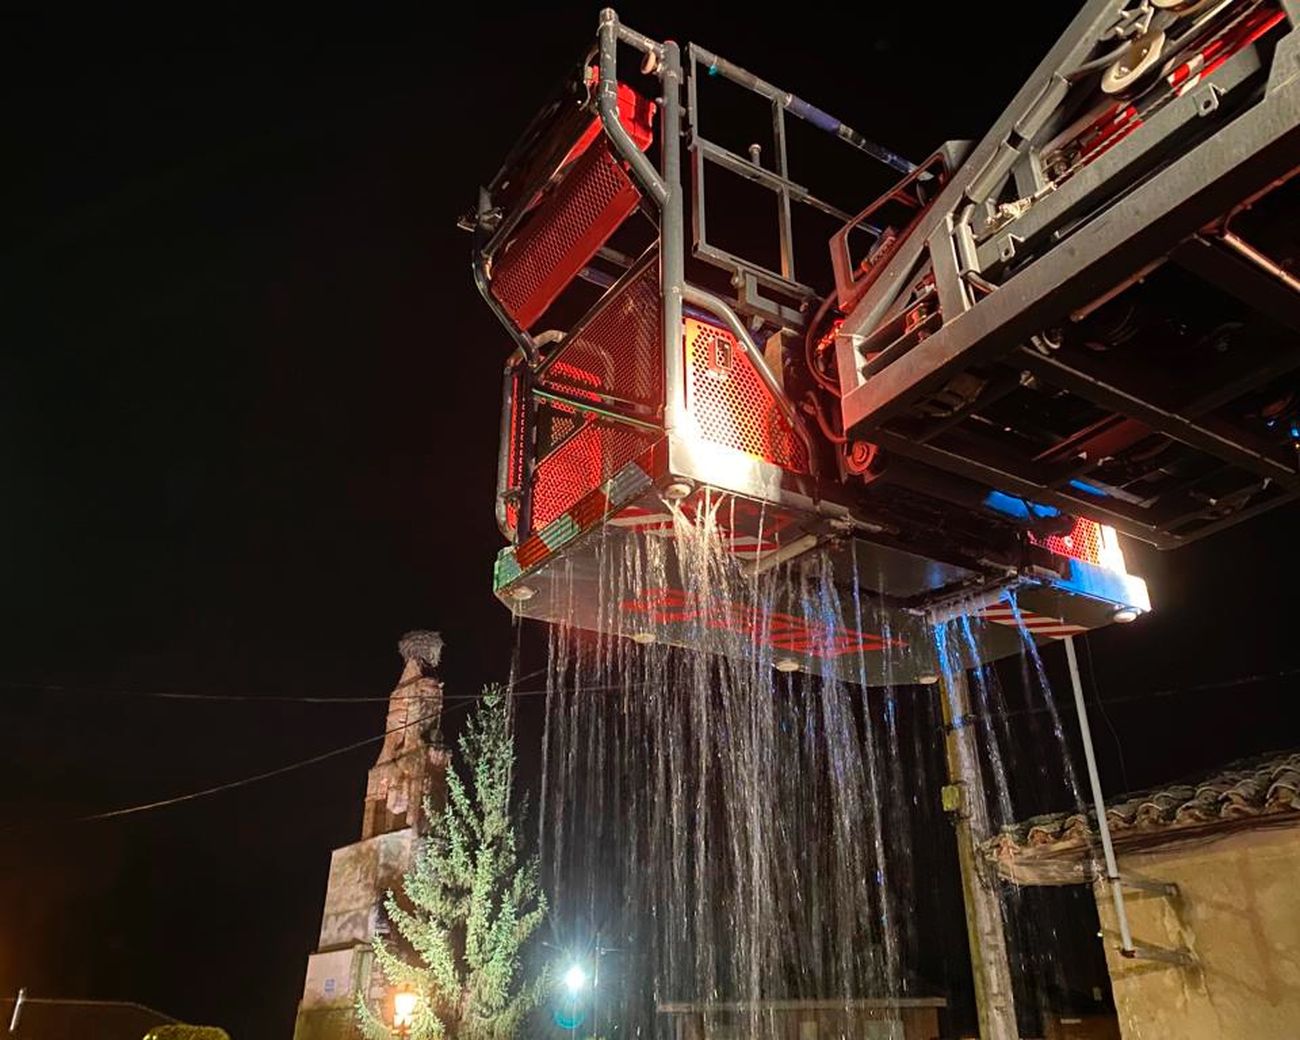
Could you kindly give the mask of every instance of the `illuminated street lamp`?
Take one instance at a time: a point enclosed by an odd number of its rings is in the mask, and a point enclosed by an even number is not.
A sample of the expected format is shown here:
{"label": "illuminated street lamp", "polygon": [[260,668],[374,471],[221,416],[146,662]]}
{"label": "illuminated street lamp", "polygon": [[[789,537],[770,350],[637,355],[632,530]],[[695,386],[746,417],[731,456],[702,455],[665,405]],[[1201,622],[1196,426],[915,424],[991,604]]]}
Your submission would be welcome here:
{"label": "illuminated street lamp", "polygon": [[[575,1035],[586,1020],[590,1025],[584,1029],[584,1035],[589,1031],[593,1039],[600,1037],[601,990],[602,986],[603,956],[621,951],[601,945],[601,932],[597,930],[588,951],[578,952],[570,949],[565,960],[555,966],[558,978],[558,989],[564,997],[554,1014],[555,1024]],[[559,965],[568,963],[561,969]]]}
{"label": "illuminated street lamp", "polygon": [[394,1010],[393,1025],[398,1036],[404,1038],[409,1037],[413,1023],[418,998],[416,993],[406,989],[401,989],[394,996]]}
{"label": "illuminated street lamp", "polygon": [[586,970],[579,964],[575,963],[567,969],[563,977],[564,986],[572,996],[576,997],[587,987],[588,979]]}

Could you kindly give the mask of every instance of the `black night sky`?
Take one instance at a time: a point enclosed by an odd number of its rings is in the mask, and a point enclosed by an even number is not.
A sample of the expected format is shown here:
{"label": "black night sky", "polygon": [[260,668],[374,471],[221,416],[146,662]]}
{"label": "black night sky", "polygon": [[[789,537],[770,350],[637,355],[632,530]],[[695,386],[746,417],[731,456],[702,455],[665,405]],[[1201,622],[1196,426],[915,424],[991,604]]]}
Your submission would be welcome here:
{"label": "black night sky", "polygon": [[[467,237],[454,224],[547,93],[594,34],[597,6],[572,4],[517,15],[498,4],[455,5],[418,20],[376,6],[271,18],[262,10],[6,16],[4,331],[0,355],[0,586],[4,611],[0,646],[0,993],[129,999],[228,1028],[237,1040],[287,1040],[318,925],[330,850],[357,837],[371,747],[252,786],[131,818],[78,824],[75,817],[217,785],[365,738],[382,729],[383,705],[172,701],[132,692],[361,697],[385,695],[399,672],[396,639],[411,627],[444,631],[448,692],[464,695],[507,675],[518,638],[490,592],[490,564],[500,541],[492,516],[500,367],[510,346],[470,284]],[[1193,687],[1300,667],[1289,609],[1300,581],[1294,507],[1170,556],[1133,548],[1129,567],[1147,576],[1158,611],[1139,625],[1094,635],[1095,678],[1112,726],[1097,726],[1103,773],[1112,790],[1156,783],[1252,753],[1300,744],[1289,679],[1189,691]],[[741,5],[635,3],[620,14],[644,33],[696,40],[824,107],[903,154],[920,159],[944,138],[979,137],[1064,25],[1069,12],[1033,4],[1006,21],[970,6],[944,22],[936,5],[797,5],[778,18]],[[535,699],[521,717],[525,771],[534,774],[541,716]],[[524,670],[537,667],[542,639],[524,632]]]}

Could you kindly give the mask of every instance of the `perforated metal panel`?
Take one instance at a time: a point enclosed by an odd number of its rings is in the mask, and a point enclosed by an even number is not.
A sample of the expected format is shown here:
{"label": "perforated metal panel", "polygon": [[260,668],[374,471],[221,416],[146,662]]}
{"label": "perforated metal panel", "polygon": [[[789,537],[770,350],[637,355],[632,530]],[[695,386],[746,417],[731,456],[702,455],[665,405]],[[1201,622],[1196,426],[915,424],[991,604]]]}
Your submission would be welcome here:
{"label": "perforated metal panel", "polygon": [[1078,518],[1070,532],[1064,535],[1055,535],[1042,538],[1030,535],[1030,542],[1058,555],[1094,564],[1100,564],[1103,558],[1102,525],[1092,520]]}
{"label": "perforated metal panel", "polygon": [[564,345],[545,375],[548,382],[573,394],[579,394],[584,388],[595,387],[613,398],[658,410],[663,404],[662,323],[657,267],[652,263],[646,265],[609,298],[591,318]]}
{"label": "perforated metal panel", "polygon": [[712,442],[736,449],[791,471],[806,473],[809,466],[806,449],[782,414],[777,402],[750,361],[727,330],[689,317],[684,323],[687,378],[687,405],[702,437]]}
{"label": "perforated metal panel", "polygon": [[492,271],[491,289],[495,297],[522,328],[530,328],[628,215],[634,211],[642,197],[603,139],[591,147],[576,161],[573,167],[527,219],[527,223],[497,259]]}
{"label": "perforated metal panel", "polygon": [[[644,419],[657,417],[663,401],[662,326],[657,266],[648,262],[608,295],[560,348],[543,370],[541,386],[619,409],[642,406]],[[538,464],[533,494],[533,528],[538,530],[651,446],[660,434],[586,414],[569,405],[549,401],[545,406],[549,420],[538,425]]]}
{"label": "perforated metal panel", "polygon": [[565,441],[561,447],[538,465],[533,488],[533,527],[536,531],[567,511],[581,498],[651,447],[658,438],[656,434],[604,420],[589,419],[581,430]]}

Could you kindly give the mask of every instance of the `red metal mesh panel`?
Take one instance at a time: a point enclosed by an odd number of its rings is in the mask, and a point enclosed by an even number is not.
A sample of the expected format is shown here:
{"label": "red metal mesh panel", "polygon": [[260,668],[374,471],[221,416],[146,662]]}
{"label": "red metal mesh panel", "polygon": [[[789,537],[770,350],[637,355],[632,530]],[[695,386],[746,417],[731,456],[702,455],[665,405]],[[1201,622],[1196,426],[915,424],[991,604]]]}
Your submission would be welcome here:
{"label": "red metal mesh panel", "polygon": [[628,215],[635,210],[641,196],[620,163],[611,155],[607,141],[603,140],[586,151],[548,196],[542,201],[494,265],[491,284],[493,294],[522,328],[530,328]]}
{"label": "red metal mesh panel", "polygon": [[[614,399],[612,407],[627,408],[627,402],[658,410],[663,400],[662,325],[657,266],[649,264],[603,301],[596,313],[579,328],[545,369],[542,385],[580,399],[603,401],[601,394]],[[558,401],[544,404],[546,421],[538,424],[538,463],[533,490],[532,517],[534,532],[570,509],[574,504],[652,446],[660,434],[604,419],[594,418]]]}
{"label": "red metal mesh panel", "polygon": [[658,435],[629,426],[610,422],[589,420],[584,428],[537,466],[533,490],[533,529],[539,530],[552,520],[568,511],[583,495],[597,487],[628,463],[636,459],[654,443]]}
{"label": "red metal mesh panel", "polygon": [[789,470],[808,473],[806,449],[785,418],[768,388],[729,332],[714,325],[688,318],[684,323],[687,377],[687,404],[704,439],[736,449]]}
{"label": "red metal mesh panel", "polygon": [[595,387],[615,398],[657,409],[663,401],[662,326],[657,266],[650,264],[617,292],[586,325],[577,331],[547,371],[546,381],[578,396],[584,388]]}
{"label": "red metal mesh panel", "polygon": [[1032,544],[1039,546],[1055,554],[1094,564],[1100,564],[1102,557],[1101,525],[1095,521],[1079,518],[1070,532],[1064,535],[1054,535],[1042,538],[1033,535],[1029,536]]}

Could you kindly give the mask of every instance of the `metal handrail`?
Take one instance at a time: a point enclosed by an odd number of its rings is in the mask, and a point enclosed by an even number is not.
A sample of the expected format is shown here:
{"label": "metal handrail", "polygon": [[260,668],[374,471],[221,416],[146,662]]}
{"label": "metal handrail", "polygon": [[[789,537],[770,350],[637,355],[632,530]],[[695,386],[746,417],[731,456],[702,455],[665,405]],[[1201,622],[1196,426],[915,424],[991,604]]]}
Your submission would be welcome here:
{"label": "metal handrail", "polygon": [[618,109],[617,44],[620,37],[633,46],[657,55],[663,50],[647,38],[622,28],[613,9],[607,8],[601,11],[598,31],[600,80],[597,91],[597,111],[605,131],[621,158],[628,163],[637,178],[661,207],[668,201],[669,190],[664,178],[660,176],[648,158],[635,144],[623,126]]}
{"label": "metal handrail", "polygon": [[780,105],[786,111],[810,124],[843,140],[873,158],[903,173],[910,173],[915,168],[913,164],[890,150],[871,141],[833,116],[789,92],[783,91],[744,69],[692,43],[688,51],[692,59],[706,65],[711,74],[720,75]]}

